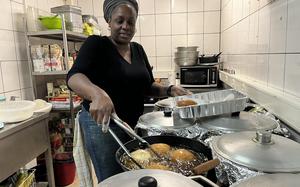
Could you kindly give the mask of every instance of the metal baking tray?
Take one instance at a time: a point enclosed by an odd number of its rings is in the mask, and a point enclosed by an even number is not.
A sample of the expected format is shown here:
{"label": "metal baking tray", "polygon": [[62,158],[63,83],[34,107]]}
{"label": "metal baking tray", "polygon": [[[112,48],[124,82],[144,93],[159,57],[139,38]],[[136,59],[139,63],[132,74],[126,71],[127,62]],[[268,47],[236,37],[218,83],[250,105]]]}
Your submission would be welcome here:
{"label": "metal baking tray", "polygon": [[[202,117],[218,115],[235,112],[242,111],[246,108],[246,104],[249,98],[241,93],[233,89],[226,89],[228,90],[223,90],[208,92],[189,95],[184,96],[180,96],[174,97],[174,112],[178,113],[181,119],[199,118]],[[177,107],[176,103],[181,100],[185,100],[187,99],[191,100],[196,101],[197,105]]]}

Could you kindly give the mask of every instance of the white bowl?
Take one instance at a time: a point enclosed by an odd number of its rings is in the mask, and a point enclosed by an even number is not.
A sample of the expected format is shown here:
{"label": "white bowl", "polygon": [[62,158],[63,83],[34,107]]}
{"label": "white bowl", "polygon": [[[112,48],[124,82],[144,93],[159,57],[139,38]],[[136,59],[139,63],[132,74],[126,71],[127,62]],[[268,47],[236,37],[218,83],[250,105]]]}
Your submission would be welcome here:
{"label": "white bowl", "polygon": [[36,104],[32,101],[25,100],[21,100],[19,101],[12,101],[0,102],[0,121],[6,123],[13,123],[22,121],[30,118],[33,114],[34,108]]}
{"label": "white bowl", "polygon": [[37,113],[41,112],[45,113],[49,113],[50,112],[52,108],[52,104],[45,101],[41,99],[37,99],[33,101],[37,104],[36,105],[34,109],[34,112]]}

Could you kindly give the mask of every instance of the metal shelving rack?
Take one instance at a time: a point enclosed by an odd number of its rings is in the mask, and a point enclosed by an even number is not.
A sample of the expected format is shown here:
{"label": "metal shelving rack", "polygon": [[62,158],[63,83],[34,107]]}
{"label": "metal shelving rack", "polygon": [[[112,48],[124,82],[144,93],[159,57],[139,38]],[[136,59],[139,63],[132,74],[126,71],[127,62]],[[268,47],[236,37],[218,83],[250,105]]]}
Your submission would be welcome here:
{"label": "metal shelving rack", "polygon": [[[60,30],[49,30],[33,32],[26,32],[26,45],[28,58],[28,62],[29,68],[31,75],[31,80],[33,88],[34,93],[33,93],[35,98],[37,97],[37,93],[38,93],[37,89],[36,80],[37,79],[41,76],[48,76],[67,75],[67,73],[70,68],[68,62],[69,58],[68,53],[69,55],[69,51],[68,42],[73,42],[74,44],[78,42],[84,42],[87,37],[86,35],[79,33],[66,30],[65,20],[63,15],[61,15],[62,21],[62,29]],[[49,39],[58,41],[62,41],[64,54],[63,53],[64,58],[64,62],[66,69],[67,70],[59,71],[37,72],[33,72],[33,66],[31,57],[30,44],[30,38],[34,38]],[[74,127],[75,121],[75,112],[79,110],[80,106],[78,106],[74,108],[73,104],[73,100],[72,93],[71,91],[69,96],[70,102],[70,108],[68,109],[53,109],[52,112],[70,112],[71,119],[71,123]],[[27,27],[27,21],[25,18],[25,23],[26,31],[28,30]]]}

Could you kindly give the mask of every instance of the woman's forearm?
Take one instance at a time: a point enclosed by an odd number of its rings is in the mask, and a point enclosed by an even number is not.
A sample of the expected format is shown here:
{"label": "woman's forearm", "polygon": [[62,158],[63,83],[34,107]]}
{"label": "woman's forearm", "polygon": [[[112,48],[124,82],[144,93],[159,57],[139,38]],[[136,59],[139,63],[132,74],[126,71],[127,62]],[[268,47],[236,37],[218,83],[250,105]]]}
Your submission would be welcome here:
{"label": "woman's forearm", "polygon": [[161,84],[154,82],[151,87],[150,92],[148,94],[149,96],[162,97],[166,97],[167,95],[167,91],[168,87],[164,86],[161,85]]}
{"label": "woman's forearm", "polygon": [[86,75],[79,73],[77,73],[70,77],[70,78],[68,81],[68,86],[77,94],[87,100],[91,101],[96,97],[103,94],[106,94],[105,91],[91,82]]}

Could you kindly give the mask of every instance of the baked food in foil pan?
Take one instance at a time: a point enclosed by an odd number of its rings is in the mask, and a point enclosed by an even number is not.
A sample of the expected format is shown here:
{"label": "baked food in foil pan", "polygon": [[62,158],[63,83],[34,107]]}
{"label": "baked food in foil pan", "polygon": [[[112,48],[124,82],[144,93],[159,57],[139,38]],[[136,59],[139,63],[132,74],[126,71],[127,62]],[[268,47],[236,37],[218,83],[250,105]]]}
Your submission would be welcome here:
{"label": "baked food in foil pan", "polygon": [[243,94],[233,89],[226,89],[228,90],[223,90],[208,92],[201,93],[189,95],[181,96],[174,97],[174,112],[179,114],[180,118],[185,119],[194,118],[200,118],[202,117],[218,115],[230,113],[242,111],[246,108],[246,104],[249,98]]}

